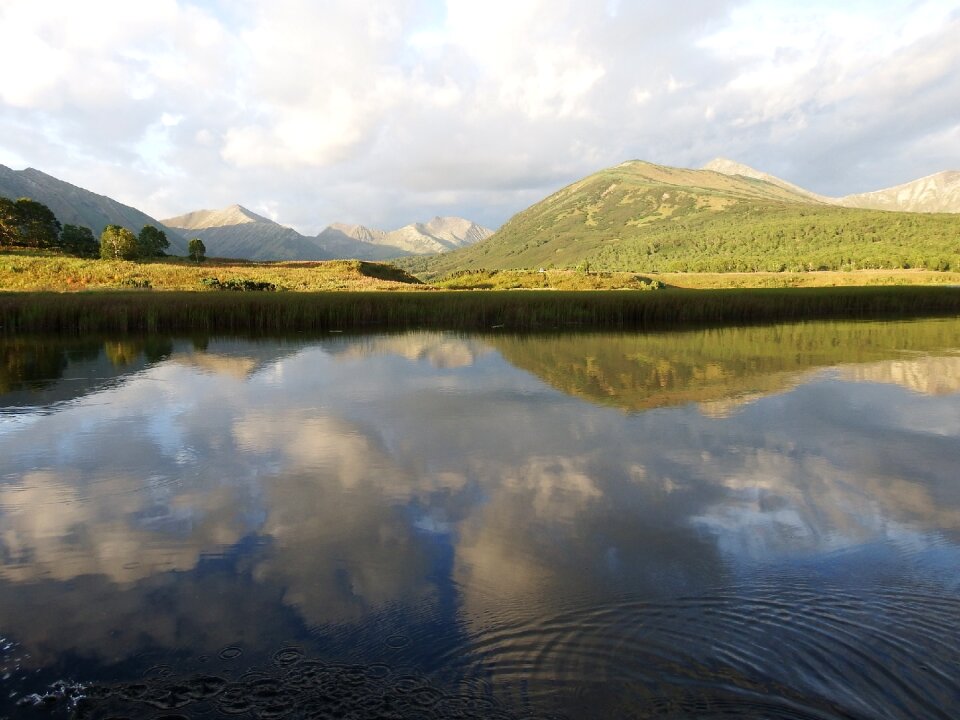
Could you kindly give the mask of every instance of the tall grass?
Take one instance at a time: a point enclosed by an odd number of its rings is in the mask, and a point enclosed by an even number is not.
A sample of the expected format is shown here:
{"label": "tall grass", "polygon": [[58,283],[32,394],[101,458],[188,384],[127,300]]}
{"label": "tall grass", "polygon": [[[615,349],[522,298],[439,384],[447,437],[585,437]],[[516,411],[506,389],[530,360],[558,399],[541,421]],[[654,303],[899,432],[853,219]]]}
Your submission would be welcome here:
{"label": "tall grass", "polygon": [[579,328],[663,329],[675,327],[757,323],[827,318],[895,318],[960,315],[960,289],[910,286],[791,289],[688,290],[581,292],[535,291],[513,292],[439,291],[424,293],[361,292],[297,293],[122,292],[66,294],[54,293],[0,293],[0,335],[52,332],[65,334],[191,331],[214,332],[273,332],[412,327],[473,330],[495,328],[522,331]]}

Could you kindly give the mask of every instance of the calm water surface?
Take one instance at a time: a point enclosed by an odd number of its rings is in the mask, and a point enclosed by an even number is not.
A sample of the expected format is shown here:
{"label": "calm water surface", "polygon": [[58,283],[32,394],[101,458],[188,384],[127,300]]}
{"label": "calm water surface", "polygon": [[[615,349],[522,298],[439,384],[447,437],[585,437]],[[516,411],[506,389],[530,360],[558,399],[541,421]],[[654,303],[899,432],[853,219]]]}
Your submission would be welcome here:
{"label": "calm water surface", "polygon": [[829,323],[647,335],[471,336],[426,333],[263,340],[202,338],[0,341],[0,718],[64,717],[105,718],[954,718],[960,716],[960,320],[906,323]]}

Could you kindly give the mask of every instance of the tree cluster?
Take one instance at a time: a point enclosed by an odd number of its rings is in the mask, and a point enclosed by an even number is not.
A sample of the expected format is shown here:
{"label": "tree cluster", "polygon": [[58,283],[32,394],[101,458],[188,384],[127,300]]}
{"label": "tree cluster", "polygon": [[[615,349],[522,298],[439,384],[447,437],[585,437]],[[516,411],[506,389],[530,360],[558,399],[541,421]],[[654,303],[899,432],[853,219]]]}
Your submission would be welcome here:
{"label": "tree cluster", "polygon": [[138,260],[165,256],[169,243],[165,232],[151,225],[145,225],[137,236],[132,231],[119,225],[111,224],[106,227],[101,235],[99,245],[99,254],[102,259]]}
{"label": "tree cluster", "polygon": [[47,205],[27,198],[21,198],[15,201],[0,196],[0,246],[7,246],[43,249],[59,249],[70,255],[93,258],[137,260],[164,256],[170,244],[164,231],[148,224],[136,235],[130,230],[117,225],[107,225],[98,241],[90,228],[71,224],[62,225]]}
{"label": "tree cluster", "polygon": [[46,205],[27,198],[21,198],[15,201],[0,196],[0,244],[14,246],[40,248],[49,248],[58,247],[62,226],[53,213]]}

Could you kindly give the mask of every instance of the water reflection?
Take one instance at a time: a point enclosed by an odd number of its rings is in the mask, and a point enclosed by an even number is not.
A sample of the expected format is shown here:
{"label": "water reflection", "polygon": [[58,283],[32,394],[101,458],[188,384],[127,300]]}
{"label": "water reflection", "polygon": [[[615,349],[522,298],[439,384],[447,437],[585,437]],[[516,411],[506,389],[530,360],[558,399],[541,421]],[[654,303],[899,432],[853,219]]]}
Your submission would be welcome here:
{"label": "water reflection", "polygon": [[[10,403],[0,430],[0,636],[10,639],[11,703],[58,679],[98,681],[127,715],[116,682],[129,682],[158,662],[239,683],[228,645],[273,683],[293,682],[272,658],[285,643],[296,644],[295,662],[310,656],[345,683],[336,662],[376,667],[422,679],[422,699],[481,695],[500,709],[574,717],[723,715],[724,708],[745,717],[943,717],[958,694],[960,515],[960,398],[955,394],[960,323],[927,320],[919,323],[834,323],[643,336],[465,337],[430,333],[296,341],[175,340],[147,346],[99,341],[74,354],[52,342],[40,352],[24,340],[4,345]],[[209,696],[189,708],[245,695],[208,681]],[[376,678],[386,697],[404,684]],[[56,361],[16,361],[16,351]]]}
{"label": "water reflection", "polygon": [[[531,372],[565,393],[630,411],[695,402],[709,404],[748,401],[788,389],[803,381],[809,372],[828,367],[854,365],[847,372],[862,373],[862,380],[880,378],[926,392],[935,385],[944,393],[960,389],[960,358],[955,353],[960,344],[960,325],[951,321],[926,321],[914,323],[879,323],[827,322],[653,334],[595,334],[536,337],[504,336],[490,341],[514,365]],[[936,354],[935,359],[919,355]]]}

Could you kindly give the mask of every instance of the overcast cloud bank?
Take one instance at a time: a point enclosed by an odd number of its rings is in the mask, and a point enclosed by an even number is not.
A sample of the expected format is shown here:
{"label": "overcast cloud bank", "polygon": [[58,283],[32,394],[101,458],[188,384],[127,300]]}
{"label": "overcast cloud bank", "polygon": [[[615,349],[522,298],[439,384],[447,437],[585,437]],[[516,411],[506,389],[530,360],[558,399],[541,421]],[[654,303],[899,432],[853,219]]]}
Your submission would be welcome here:
{"label": "overcast cloud bank", "polygon": [[890,186],[945,169],[960,168],[960,0],[849,2],[839,11],[827,3],[691,0],[681,3],[550,0],[370,0],[363,2],[160,0],[150,3],[0,0],[0,63],[11,71],[0,85],[0,164],[34,167],[162,217],[238,202],[311,235],[335,220],[392,228],[431,215],[458,215],[492,227],[566,183],[629,158],[694,168],[719,155],[731,157],[825,195],[837,196]]}

